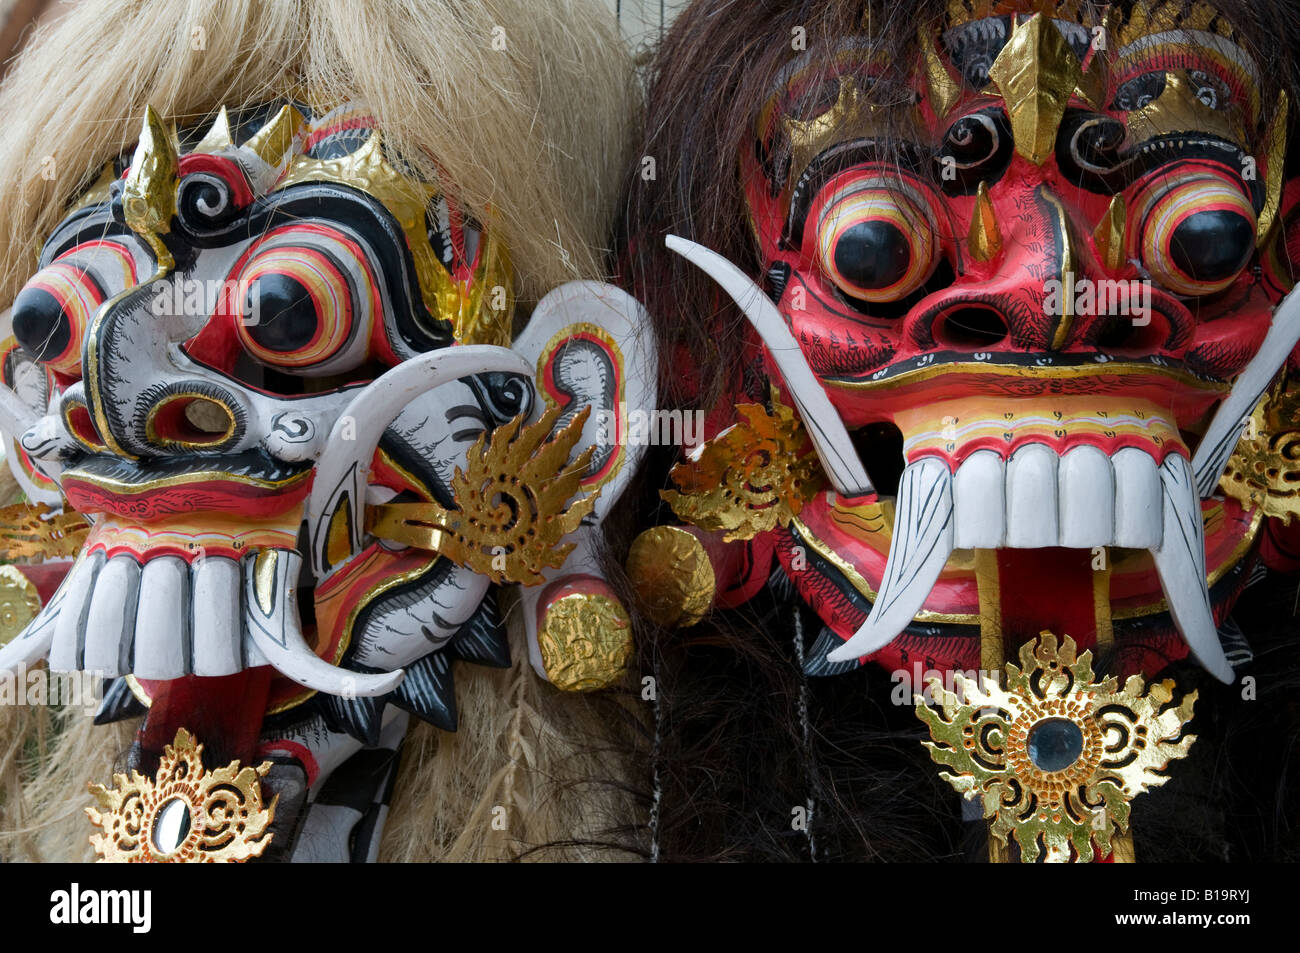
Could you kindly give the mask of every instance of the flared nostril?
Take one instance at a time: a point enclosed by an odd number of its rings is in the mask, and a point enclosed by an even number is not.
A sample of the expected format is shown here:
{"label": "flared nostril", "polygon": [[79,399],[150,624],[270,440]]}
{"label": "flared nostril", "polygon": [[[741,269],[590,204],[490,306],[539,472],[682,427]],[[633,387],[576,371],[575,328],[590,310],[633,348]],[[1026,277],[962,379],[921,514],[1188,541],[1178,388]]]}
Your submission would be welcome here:
{"label": "flared nostril", "polygon": [[1149,354],[1162,349],[1169,337],[1169,328],[1165,321],[1153,314],[1142,316],[1111,314],[1100,319],[1095,331],[1088,335],[1091,344],[1105,354]]}
{"label": "flared nostril", "polygon": [[933,337],[938,345],[955,350],[973,351],[999,344],[1005,340],[1009,333],[1008,325],[1001,313],[991,307],[976,305],[965,305],[947,310],[938,315],[933,322]]}
{"label": "flared nostril", "polygon": [[100,453],[106,449],[103,439],[99,433],[87,408],[83,404],[75,403],[65,408],[65,423],[70,433],[89,450]]}
{"label": "flared nostril", "polygon": [[221,402],[202,395],[181,393],[167,396],[154,406],[146,420],[146,433],[150,442],[157,445],[185,448],[198,448],[215,446],[224,443],[233,435],[236,428],[236,418],[231,409]]}

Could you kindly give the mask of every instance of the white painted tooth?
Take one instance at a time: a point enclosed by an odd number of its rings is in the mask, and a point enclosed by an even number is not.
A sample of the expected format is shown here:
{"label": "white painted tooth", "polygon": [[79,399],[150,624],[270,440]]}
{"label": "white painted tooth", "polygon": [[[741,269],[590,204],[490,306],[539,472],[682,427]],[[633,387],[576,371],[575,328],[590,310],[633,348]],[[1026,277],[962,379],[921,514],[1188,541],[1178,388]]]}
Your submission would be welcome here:
{"label": "white painted tooth", "polygon": [[895,518],[888,560],[878,595],[868,618],[848,642],[826,655],[829,662],[849,661],[871,653],[890,643],[920,611],[954,548],[952,477],[946,462],[927,457],[908,466],[901,476],[895,510]]}
{"label": "white painted tooth", "polygon": [[140,588],[140,565],[133,556],[122,554],[109,559],[100,573],[91,598],[87,616],[82,668],[86,671],[99,673],[106,677],[116,677],[131,672],[131,650],[135,627],[137,600]]}
{"label": "white painted tooth", "polygon": [[955,518],[954,531],[954,546],[960,549],[995,549],[1002,546],[1005,535],[1004,489],[1005,481],[1005,465],[999,454],[990,450],[980,450],[970,455],[959,467],[953,479],[953,491]]}
{"label": "white painted tooth", "polygon": [[241,578],[239,563],[230,558],[209,556],[195,560],[191,568],[192,593],[193,673],[199,676],[220,676],[238,673],[243,667],[241,647],[242,637]]}
{"label": "white painted tooth", "polygon": [[1042,444],[1030,444],[1016,449],[1007,464],[1006,489],[1006,519],[1007,525],[1005,545],[1010,548],[1039,548],[1056,546],[1058,542],[1057,468],[1058,458],[1054,451]]}
{"label": "white painted tooth", "polygon": [[1163,488],[1163,507],[1164,531],[1162,545],[1152,551],[1160,581],[1174,622],[1182,634],[1192,653],[1210,673],[1227,684],[1234,682],[1234,673],[1224,653],[1213,616],[1206,576],[1206,563],[1202,511],[1191,465],[1181,456],[1171,453],[1159,470]]}
{"label": "white painted tooth", "polygon": [[1152,456],[1137,448],[1123,448],[1112,456],[1115,484],[1114,518],[1115,522],[1114,545],[1122,548],[1153,549],[1160,545],[1163,531],[1163,493],[1159,474]]}
{"label": "white painted tooth", "polygon": [[245,557],[243,561],[244,611],[244,632],[250,660],[257,654],[282,674],[301,685],[326,693],[350,698],[383,695],[395,690],[404,677],[404,670],[375,673],[349,671],[328,663],[313,652],[303,637],[297,606],[296,588],[303,561],[301,555],[293,550],[268,549]]}
{"label": "white painted tooth", "polygon": [[97,577],[106,559],[101,551],[88,556],[75,568],[66,583],[67,594],[55,625],[49,657],[49,667],[51,671],[71,672],[80,670],[86,617],[88,613]]}
{"label": "white painted tooth", "polygon": [[147,679],[168,680],[181,677],[190,673],[189,663],[192,655],[191,624],[189,607],[190,571],[186,562],[178,556],[161,556],[148,560],[142,569],[135,625],[136,630],[133,671],[136,676]]}
{"label": "white painted tooth", "polygon": [[1114,536],[1115,504],[1114,473],[1109,458],[1102,450],[1090,446],[1080,446],[1068,451],[1060,460],[1058,471],[1059,535],[1060,545],[1065,547],[1090,549],[1111,544]]}

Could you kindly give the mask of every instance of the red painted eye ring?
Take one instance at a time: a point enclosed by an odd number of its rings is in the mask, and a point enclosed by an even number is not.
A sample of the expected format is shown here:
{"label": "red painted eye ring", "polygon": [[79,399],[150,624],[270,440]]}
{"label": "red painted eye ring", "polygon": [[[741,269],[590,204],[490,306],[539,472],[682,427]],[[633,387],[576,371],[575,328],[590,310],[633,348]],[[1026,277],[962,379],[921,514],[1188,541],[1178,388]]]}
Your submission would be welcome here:
{"label": "red painted eye ring", "polygon": [[855,180],[821,198],[811,212],[816,223],[815,254],[823,272],[844,294],[869,303],[897,302],[920,288],[933,272],[938,258],[938,242],[935,225],[923,202],[900,185],[875,177]]}

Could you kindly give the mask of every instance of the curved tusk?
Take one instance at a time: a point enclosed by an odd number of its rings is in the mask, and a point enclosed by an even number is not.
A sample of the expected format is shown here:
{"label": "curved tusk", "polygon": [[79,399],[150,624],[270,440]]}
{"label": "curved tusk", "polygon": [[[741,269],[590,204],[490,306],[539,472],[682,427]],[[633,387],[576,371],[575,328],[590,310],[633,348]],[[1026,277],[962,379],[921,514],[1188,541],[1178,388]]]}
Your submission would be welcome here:
{"label": "curved tusk", "polygon": [[371,674],[350,671],[330,664],[315,654],[304,639],[297,609],[296,587],[302,562],[300,554],[293,550],[267,549],[244,557],[244,605],[245,635],[270,665],[282,674],[301,685],[322,692],[347,698],[384,695],[395,690],[404,678],[404,670]]}
{"label": "curved tusk", "polygon": [[1163,491],[1163,536],[1160,546],[1151,551],[1171,616],[1194,656],[1213,676],[1228,685],[1235,681],[1235,673],[1225,654],[1215,621],[1207,581],[1202,510],[1190,466],[1182,456],[1170,453],[1159,470]]}
{"label": "curved tusk", "polygon": [[873,486],[839,414],[809,366],[798,345],[777,308],[755,283],[730,261],[708,248],[671,234],[665,240],[667,246],[710,275],[736,303],[756,330],[778,367],[828,475],[838,492],[847,496],[861,496],[873,492]]}
{"label": "curved tusk", "polygon": [[874,604],[866,620],[849,640],[825,656],[828,663],[847,662],[872,653],[887,645],[904,630],[923,606],[954,548],[952,476],[946,463],[933,457],[924,457],[906,468],[901,478],[897,497],[893,534],[884,575]]}
{"label": "curved tusk", "polygon": [[1200,498],[1206,498],[1213,493],[1249,415],[1300,339],[1300,287],[1291,291],[1278,306],[1266,336],[1255,356],[1238,376],[1229,395],[1216,412],[1191,461]]}
{"label": "curved tusk", "polygon": [[305,513],[311,548],[312,569],[318,579],[323,578],[331,567],[329,542],[337,520],[346,530],[351,553],[361,548],[367,472],[384,430],[416,396],[451,381],[477,374],[497,372],[517,374],[530,378],[535,374],[531,364],[510,349],[487,345],[468,345],[445,348],[423,354],[386,372],[360,392],[342,411],[333,427],[315,473],[312,491]]}

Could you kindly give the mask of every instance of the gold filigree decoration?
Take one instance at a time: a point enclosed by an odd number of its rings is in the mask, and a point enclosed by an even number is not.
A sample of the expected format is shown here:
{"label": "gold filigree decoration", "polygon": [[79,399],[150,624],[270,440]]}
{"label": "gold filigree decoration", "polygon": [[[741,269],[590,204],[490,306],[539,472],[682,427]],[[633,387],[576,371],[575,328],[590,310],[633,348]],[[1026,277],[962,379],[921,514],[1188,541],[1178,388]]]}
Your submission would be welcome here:
{"label": "gold filigree decoration", "polygon": [[1115,678],[1094,681],[1090,651],[1076,657],[1075,641],[1045,632],[1020,649],[1021,667],[1007,663],[1005,687],[954,675],[958,695],[945,690],[936,678],[927,683],[939,705],[936,710],[917,695],[917,714],[928,726],[933,740],[925,743],[946,780],[968,800],[980,799],[993,836],[1005,842],[1014,834],[1023,862],[1035,862],[1042,853],[1047,862],[1092,861],[1095,847],[1107,855],[1117,832],[1129,830],[1130,801],[1142,792],[1164,784],[1169,761],[1185,757],[1196,736],[1184,733],[1197,696],[1193,691],[1173,705],[1172,680],[1148,685],[1140,675],[1129,676],[1121,691]]}
{"label": "gold filigree decoration", "polygon": [[625,609],[617,600],[603,593],[574,593],[564,595],[547,606],[538,634],[538,643],[545,671],[552,684],[564,691],[594,691],[608,687],[623,678],[632,655],[633,641],[630,619]]}
{"label": "gold filigree decoration", "polygon": [[791,409],[774,401],[774,415],[757,404],[737,404],[741,420],[704,444],[695,458],[677,464],[669,474],[680,491],[664,490],[660,493],[679,518],[709,531],[726,531],[725,541],[745,540],[790,522],[821,486],[822,474],[819,462]]}
{"label": "gold filigree decoration", "polygon": [[1250,507],[1259,507],[1266,516],[1282,519],[1286,524],[1300,512],[1300,387],[1287,388],[1280,386],[1259,403],[1252,414],[1220,481],[1220,486],[1227,495]]}
{"label": "gold filigree decoration", "polygon": [[562,410],[552,406],[536,423],[521,429],[523,414],[495,429],[486,445],[482,435],[467,453],[466,470],[456,469],[451,485],[455,508],[449,510],[434,502],[383,504],[367,508],[367,531],[376,537],[432,551],[495,581],[535,585],[544,582],[543,569],[560,567],[575,544],[559,542],[590,513],[599,494],[599,489],[568,503],[581,490],[581,480],[589,466],[594,448],[585,448],[571,463],[567,462],[582,433],[590,408],[586,408],[547,441]]}
{"label": "gold filigree decoration", "polygon": [[1038,13],[1025,22],[1015,24],[1012,34],[988,71],[1005,100],[1017,153],[1037,165],[1041,165],[1054,151],[1057,133],[1071,95],[1084,79],[1081,63],[1066,39],[1050,18]]}
{"label": "gold filigree decoration", "polygon": [[662,627],[688,627],[698,622],[711,607],[716,593],[716,576],[711,562],[700,540],[685,528],[673,526],[660,526],[648,529],[639,534],[630,547],[626,563],[626,569],[641,608],[648,618]]}
{"label": "gold filigree decoration", "polygon": [[385,155],[382,134],[376,131],[354,152],[334,159],[317,159],[302,155],[294,157],[284,177],[276,184],[276,191],[307,182],[335,182],[359,189],[381,202],[397,221],[408,242],[424,305],[431,315],[451,322],[455,339],[461,344],[490,344],[507,347],[511,341],[514,303],[512,269],[508,253],[492,229],[483,229],[478,264],[468,287],[456,281],[438,260],[429,241],[425,215],[430,202],[440,193],[436,185],[419,181],[395,168]]}
{"label": "gold filigree decoration", "polygon": [[35,618],[41,607],[40,597],[35,585],[15,566],[0,566],[0,646],[7,644],[24,630]]}
{"label": "gold filigree decoration", "polygon": [[279,795],[264,807],[259,779],[271,769],[270,761],[253,768],[234,762],[214,771],[205,770],[202,763],[203,745],[182,727],[171,745],[166,746],[153,781],[136,772],[114,775],[112,789],[93,783],[88,786],[100,808],[85,808],[92,823],[103,831],[89,839],[101,862],[179,863],[244,862],[263,853],[273,836],[269,830]]}
{"label": "gold filigree decoration", "polygon": [[1236,33],[1228,19],[1213,4],[1200,0],[1189,6],[1184,0],[1139,0],[1133,7],[1119,31],[1120,47],[1127,46],[1147,36],[1176,30],[1210,32],[1231,40],[1237,40]]}
{"label": "gold filigree decoration", "polygon": [[74,511],[55,512],[45,504],[19,503],[0,508],[0,559],[38,562],[48,559],[73,557],[79,552],[90,528],[86,520]]}

